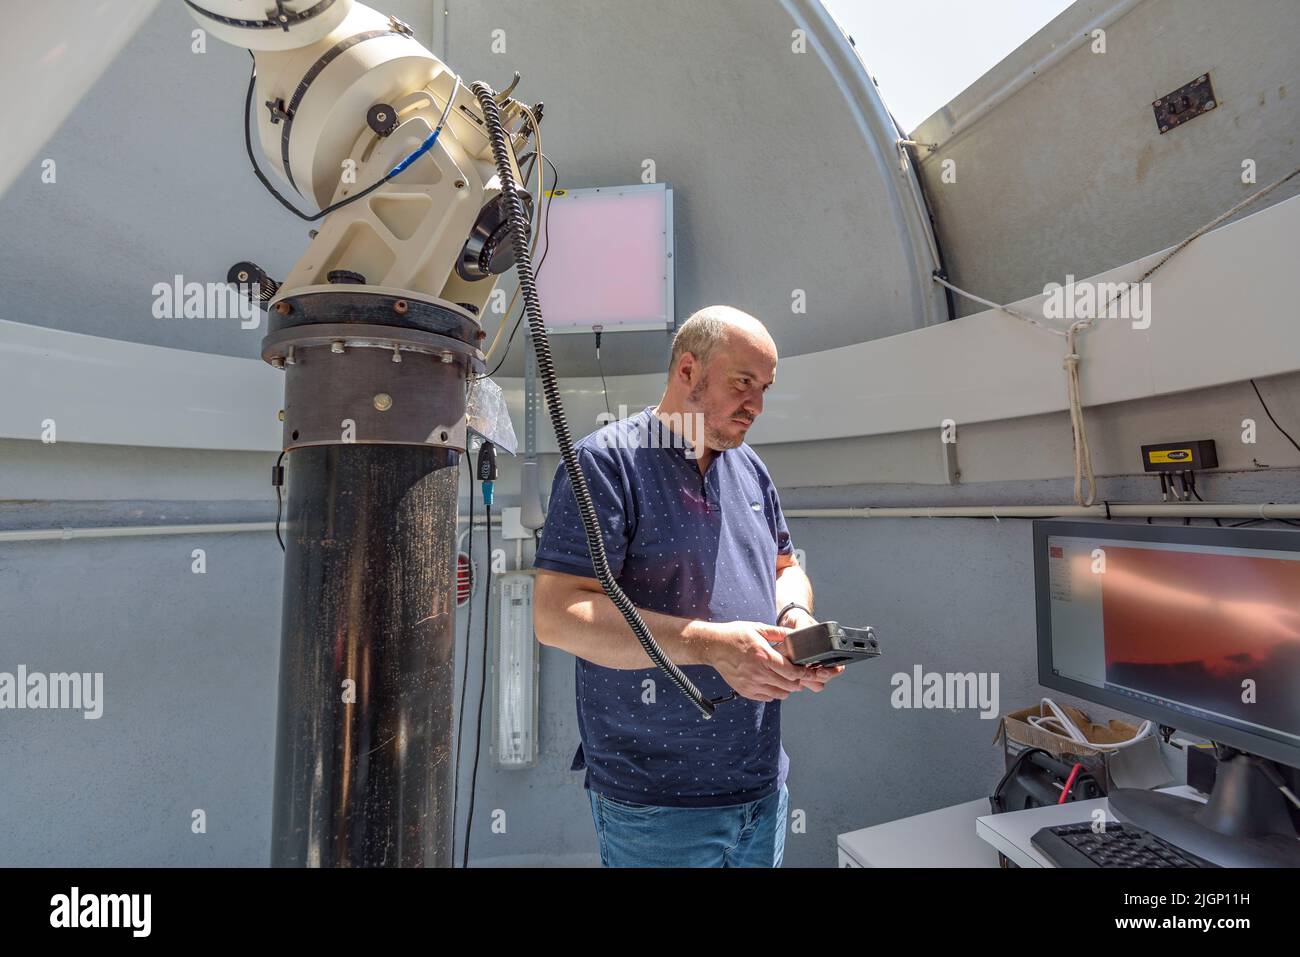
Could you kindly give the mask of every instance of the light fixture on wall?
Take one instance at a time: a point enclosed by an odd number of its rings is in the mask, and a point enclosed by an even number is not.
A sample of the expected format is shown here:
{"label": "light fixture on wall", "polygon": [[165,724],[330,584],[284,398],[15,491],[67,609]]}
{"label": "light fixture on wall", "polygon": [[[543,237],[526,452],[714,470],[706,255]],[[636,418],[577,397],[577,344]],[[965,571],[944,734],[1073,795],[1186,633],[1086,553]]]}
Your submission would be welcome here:
{"label": "light fixture on wall", "polygon": [[536,765],[538,750],[538,647],[533,628],[533,598],[534,576],[527,571],[498,575],[499,596],[498,637],[494,665],[494,693],[493,750],[497,766],[509,769],[526,768]]}

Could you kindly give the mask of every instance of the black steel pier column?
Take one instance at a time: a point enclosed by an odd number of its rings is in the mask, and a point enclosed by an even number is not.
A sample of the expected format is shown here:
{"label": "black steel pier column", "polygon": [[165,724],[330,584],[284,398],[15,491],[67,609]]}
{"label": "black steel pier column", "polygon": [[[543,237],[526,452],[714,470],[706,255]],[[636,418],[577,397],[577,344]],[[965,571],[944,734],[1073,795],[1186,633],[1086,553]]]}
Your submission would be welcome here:
{"label": "black steel pier column", "polygon": [[286,544],[272,839],[272,866],[451,866],[455,576],[458,464],[465,445],[465,376],[479,370],[476,322],[453,309],[367,293],[323,292],[286,298],[274,313],[262,356],[286,372],[285,431],[289,479],[284,537]]}

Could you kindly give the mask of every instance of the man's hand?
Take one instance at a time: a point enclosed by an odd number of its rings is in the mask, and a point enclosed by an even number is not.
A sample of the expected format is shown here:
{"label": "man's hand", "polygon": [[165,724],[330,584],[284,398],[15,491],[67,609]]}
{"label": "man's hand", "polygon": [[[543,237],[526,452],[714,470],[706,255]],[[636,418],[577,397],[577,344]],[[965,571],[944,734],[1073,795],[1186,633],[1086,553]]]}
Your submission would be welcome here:
{"label": "man's hand", "polygon": [[766,702],[786,699],[790,693],[800,690],[807,670],[794,664],[772,645],[783,640],[789,629],[753,621],[708,624],[709,636],[704,646],[708,651],[708,663],[716,669],[731,688],[744,698]]}
{"label": "man's hand", "polygon": [[[818,693],[824,689],[827,682],[844,672],[845,665],[799,667],[801,672],[800,683],[802,688]],[[818,623],[814,617],[800,608],[792,608],[785,616],[782,623],[787,626],[789,631],[795,631]],[[784,646],[780,650],[785,651]]]}

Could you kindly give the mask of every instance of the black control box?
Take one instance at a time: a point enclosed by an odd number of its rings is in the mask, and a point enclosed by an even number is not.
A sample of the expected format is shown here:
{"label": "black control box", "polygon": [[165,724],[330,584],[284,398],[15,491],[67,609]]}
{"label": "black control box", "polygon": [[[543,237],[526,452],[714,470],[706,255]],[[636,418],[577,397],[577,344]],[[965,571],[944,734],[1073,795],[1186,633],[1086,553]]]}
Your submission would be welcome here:
{"label": "black control box", "polygon": [[1182,442],[1162,443],[1142,446],[1143,465],[1146,472],[1181,472],[1217,468],[1218,464],[1215,442],[1207,439]]}
{"label": "black control box", "polygon": [[876,635],[871,627],[855,628],[843,626],[834,621],[825,621],[794,631],[787,635],[784,641],[785,654],[796,664],[829,666],[878,657],[881,653]]}

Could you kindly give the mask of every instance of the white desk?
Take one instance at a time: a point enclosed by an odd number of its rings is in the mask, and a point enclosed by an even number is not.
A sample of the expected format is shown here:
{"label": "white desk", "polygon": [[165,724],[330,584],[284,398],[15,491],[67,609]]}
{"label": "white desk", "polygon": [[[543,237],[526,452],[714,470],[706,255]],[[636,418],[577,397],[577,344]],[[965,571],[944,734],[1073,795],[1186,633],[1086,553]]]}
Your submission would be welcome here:
{"label": "white desk", "polygon": [[979,815],[988,813],[990,805],[986,797],[966,803],[838,835],[839,867],[999,867],[996,850],[976,835],[975,822]]}
{"label": "white desk", "polygon": [[[989,800],[982,798],[970,802],[842,834],[837,839],[839,867],[998,867],[998,851],[1022,867],[1054,867],[1031,844],[1032,835],[1043,827],[1061,824],[1091,822],[1093,809],[1102,809],[1108,821],[1115,821],[1105,798],[993,815],[989,813]],[[1164,792],[1204,803],[1205,797],[1187,786],[1160,789]]]}
{"label": "white desk", "polygon": [[[978,817],[975,823],[977,835],[1021,867],[1052,867],[1056,866],[1032,846],[1031,838],[1040,828],[1072,823],[1091,823],[1094,810],[1101,809],[1108,823],[1118,820],[1110,813],[1107,798],[1101,798],[995,815],[989,814]],[[1206,799],[1192,788],[1185,786],[1158,789],[1162,792],[1204,803]]]}

